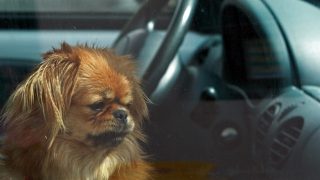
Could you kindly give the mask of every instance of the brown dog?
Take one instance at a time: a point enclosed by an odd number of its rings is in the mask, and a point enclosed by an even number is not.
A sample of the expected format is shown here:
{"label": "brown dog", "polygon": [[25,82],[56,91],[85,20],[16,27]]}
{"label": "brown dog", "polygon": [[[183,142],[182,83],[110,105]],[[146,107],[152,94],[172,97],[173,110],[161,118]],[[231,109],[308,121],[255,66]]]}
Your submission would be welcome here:
{"label": "brown dog", "polygon": [[137,141],[144,141],[144,136],[141,131],[141,123],[147,116],[146,98],[134,73],[135,69],[132,61],[127,57],[120,57],[105,49],[99,48],[90,48],[86,46],[78,46],[72,47],[63,42],[60,49],[55,49],[44,55],[44,60],[37,68],[34,73],[21,84],[10,97],[4,110],[2,118],[4,129],[4,140],[1,149],[1,153],[4,158],[0,167],[0,178],[5,179],[44,179],[61,180],[66,179],[70,180],[93,179],[128,179],[141,180],[149,178],[150,166],[144,161],[143,153]]}

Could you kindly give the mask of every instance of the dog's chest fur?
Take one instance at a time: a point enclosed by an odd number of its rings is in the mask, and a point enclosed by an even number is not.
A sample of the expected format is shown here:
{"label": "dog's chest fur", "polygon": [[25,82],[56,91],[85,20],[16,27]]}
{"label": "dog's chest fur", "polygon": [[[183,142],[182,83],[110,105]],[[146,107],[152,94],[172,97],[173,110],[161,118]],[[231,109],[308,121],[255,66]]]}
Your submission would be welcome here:
{"label": "dog's chest fur", "polygon": [[[37,175],[41,174],[41,177],[31,177],[22,175],[18,172],[13,172],[9,170],[5,167],[4,162],[0,163],[0,179],[10,179],[14,180],[27,179],[57,180],[55,179],[64,180],[74,179],[83,180],[100,180],[115,179],[109,177],[113,176],[117,176],[113,173],[117,173],[121,167],[130,166],[133,160],[132,157],[136,158],[140,156],[135,152],[139,152],[138,147],[133,146],[129,139],[125,139],[126,142],[120,145],[116,151],[109,152],[105,151],[94,151],[90,152],[86,151],[79,151],[79,147],[71,143],[67,143],[63,141],[58,141],[54,143],[49,152],[45,155],[43,163],[41,166],[41,173],[37,172]],[[74,150],[76,147],[78,150]]]}
{"label": "dog's chest fur", "polygon": [[[138,147],[132,145],[136,143],[131,143],[129,139],[125,139],[123,143],[117,147],[117,149],[110,152],[102,150],[103,151],[84,152],[74,151],[75,145],[62,142],[58,142],[54,145],[53,149],[46,159],[44,163],[43,170],[43,174],[46,176],[45,179],[65,179],[94,180],[107,179],[121,166],[125,166],[129,164],[133,161],[132,157],[138,158],[140,156],[136,153],[139,152]],[[51,169],[51,171],[44,172],[47,170]]]}

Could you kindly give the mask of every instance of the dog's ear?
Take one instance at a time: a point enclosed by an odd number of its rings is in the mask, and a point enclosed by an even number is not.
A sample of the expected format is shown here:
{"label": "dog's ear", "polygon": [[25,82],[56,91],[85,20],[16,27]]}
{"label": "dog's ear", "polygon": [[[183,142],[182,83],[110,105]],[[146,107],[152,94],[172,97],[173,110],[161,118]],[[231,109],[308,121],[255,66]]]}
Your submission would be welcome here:
{"label": "dog's ear", "polygon": [[33,74],[20,85],[8,100],[3,116],[6,135],[6,139],[9,141],[15,140],[16,145],[27,147],[38,142],[43,142],[50,147],[57,134],[65,129],[64,120],[66,114],[71,104],[71,100],[74,89],[76,85],[77,73],[79,68],[80,62],[72,52],[72,48],[68,45],[64,43],[58,51],[57,49],[47,53],[43,56],[44,60],[37,68]]}

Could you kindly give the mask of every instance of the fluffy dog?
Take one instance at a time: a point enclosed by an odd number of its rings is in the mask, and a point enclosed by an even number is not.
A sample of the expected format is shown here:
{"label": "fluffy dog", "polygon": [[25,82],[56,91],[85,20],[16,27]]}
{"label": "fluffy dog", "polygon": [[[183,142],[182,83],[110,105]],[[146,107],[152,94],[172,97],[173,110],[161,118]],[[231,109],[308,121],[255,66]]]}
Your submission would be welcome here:
{"label": "fluffy dog", "polygon": [[63,43],[59,49],[55,49],[43,55],[43,61],[27,79],[21,83],[9,99],[3,112],[2,119],[4,131],[4,137],[1,152],[3,159],[0,166],[0,178],[5,179],[30,179],[75,180],[130,179],[139,180],[148,179],[151,168],[144,160],[144,154],[139,145],[139,141],[144,141],[144,136],[141,130],[141,123],[148,115],[145,96],[135,75],[135,66],[129,57],[117,56],[107,49],[84,46],[73,46]]}

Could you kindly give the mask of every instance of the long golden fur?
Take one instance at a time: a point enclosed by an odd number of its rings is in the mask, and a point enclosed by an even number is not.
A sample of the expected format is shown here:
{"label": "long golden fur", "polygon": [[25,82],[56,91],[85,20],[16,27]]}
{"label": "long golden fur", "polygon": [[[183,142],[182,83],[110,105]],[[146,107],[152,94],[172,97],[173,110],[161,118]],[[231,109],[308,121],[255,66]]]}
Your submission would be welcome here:
{"label": "long golden fur", "polygon": [[106,179],[128,179],[141,180],[148,179],[151,168],[144,160],[144,154],[139,145],[139,141],[144,141],[144,136],[141,131],[141,124],[148,114],[146,103],[146,98],[135,75],[135,68],[133,63],[128,57],[118,56],[106,49],[78,45],[73,47],[63,42],[60,49],[55,49],[43,55],[43,61],[27,79],[19,85],[8,101],[2,115],[2,121],[4,129],[4,138],[1,150],[2,160],[0,166],[0,179],[23,179],[70,180],[95,179],[99,180]]}

